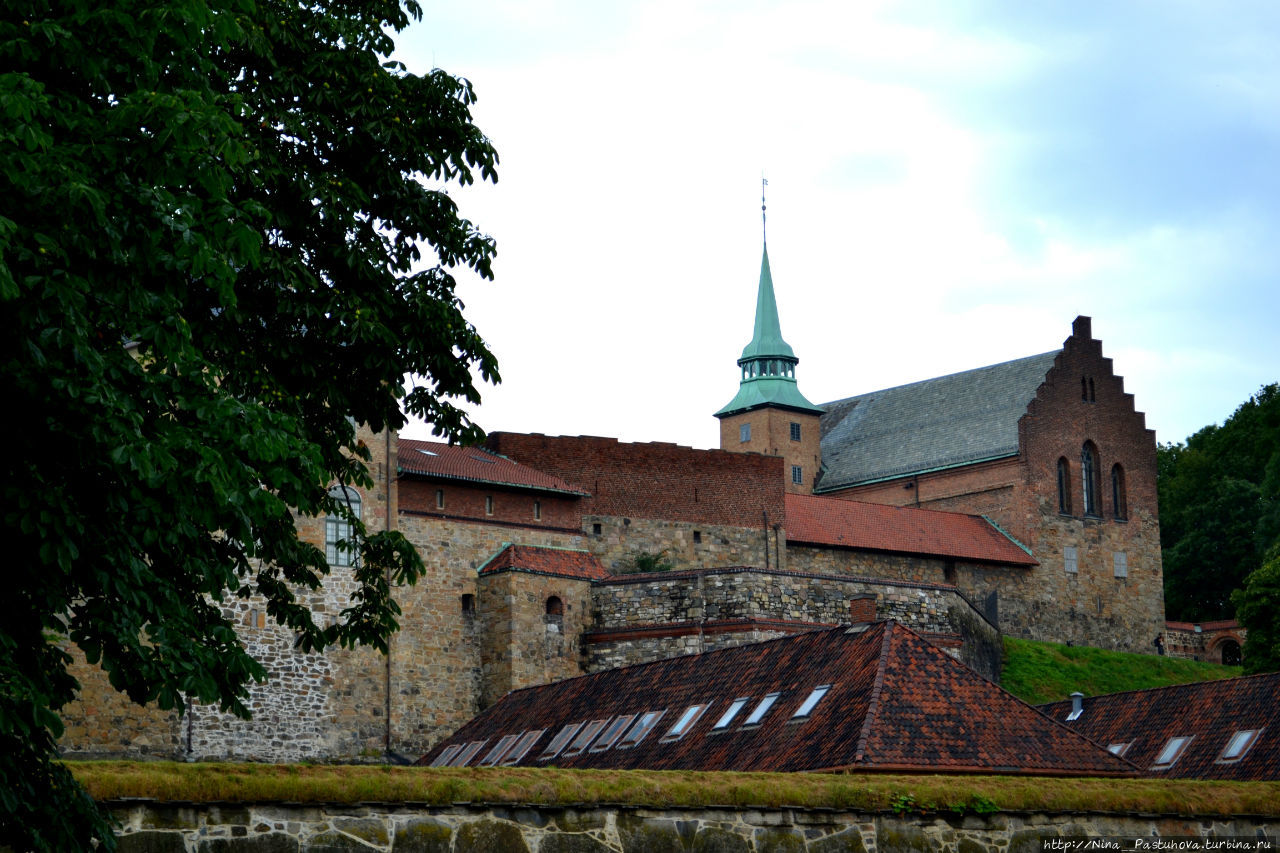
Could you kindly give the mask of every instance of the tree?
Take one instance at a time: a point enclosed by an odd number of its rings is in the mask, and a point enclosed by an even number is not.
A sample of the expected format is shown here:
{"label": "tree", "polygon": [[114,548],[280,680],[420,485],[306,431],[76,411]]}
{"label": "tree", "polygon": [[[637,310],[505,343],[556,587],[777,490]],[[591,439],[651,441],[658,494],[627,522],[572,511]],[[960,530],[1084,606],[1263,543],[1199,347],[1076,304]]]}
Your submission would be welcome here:
{"label": "tree", "polygon": [[[0,843],[19,849],[76,849],[96,836],[110,847],[110,830],[56,759],[59,709],[76,695],[66,644],[73,641],[132,700],[177,709],[197,700],[246,716],[245,691],[265,670],[245,652],[218,604],[229,596],[262,595],[272,617],[295,632],[303,650],[367,643],[383,650],[396,625],[392,586],[418,578],[420,558],[399,533],[369,533],[328,490],[333,483],[372,484],[351,422],[398,429],[408,412],[434,424],[438,435],[469,442],[482,436],[456,401],[478,402],[477,381],[498,381],[495,359],[461,311],[450,270],[463,267],[490,278],[495,244],[460,214],[445,185],[496,179],[497,154],[471,120],[471,84],[439,70],[419,76],[384,58],[419,7],[386,0],[303,3],[286,0],[36,0],[0,21],[0,371],[13,420],[0,478],[6,546],[8,612],[0,624]],[[354,602],[337,624],[321,628],[294,594],[324,583],[325,554],[296,537],[295,515],[347,515],[360,556]]]}
{"label": "tree", "polygon": [[1267,385],[1239,407],[1221,426],[1206,426],[1182,444],[1160,445],[1157,450],[1159,499],[1165,582],[1166,611],[1171,618],[1195,621],[1232,617],[1232,595],[1261,564],[1264,555],[1280,538],[1280,385]]}
{"label": "tree", "polygon": [[1280,610],[1280,549],[1276,549],[1266,563],[1248,577],[1242,590],[1237,590],[1233,596],[1238,620],[1248,631],[1243,650],[1243,662],[1246,674],[1280,671],[1280,619],[1276,618]]}

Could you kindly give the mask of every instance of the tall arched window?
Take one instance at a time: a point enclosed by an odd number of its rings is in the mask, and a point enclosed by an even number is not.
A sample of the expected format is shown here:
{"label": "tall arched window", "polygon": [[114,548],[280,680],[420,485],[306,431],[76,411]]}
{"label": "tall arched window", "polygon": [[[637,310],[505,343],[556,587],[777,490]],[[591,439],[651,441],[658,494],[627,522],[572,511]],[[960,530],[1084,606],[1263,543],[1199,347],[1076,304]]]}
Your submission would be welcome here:
{"label": "tall arched window", "polygon": [[329,496],[339,503],[338,511],[328,514],[325,520],[325,546],[327,563],[334,566],[352,566],[358,564],[358,547],[354,540],[351,522],[361,520],[361,497],[355,489],[339,485],[330,489]]}
{"label": "tall arched window", "polygon": [[1057,471],[1057,483],[1059,510],[1060,514],[1071,515],[1071,498],[1072,484],[1068,461],[1064,456],[1058,460]]}
{"label": "tall arched window", "polygon": [[1087,516],[1098,516],[1100,512],[1100,491],[1097,450],[1091,441],[1086,441],[1082,448],[1081,457],[1081,463],[1083,490],[1083,513]]}
{"label": "tall arched window", "polygon": [[1114,518],[1122,520],[1127,518],[1127,499],[1125,485],[1124,471],[1121,465],[1116,463],[1111,470],[1111,484]]}

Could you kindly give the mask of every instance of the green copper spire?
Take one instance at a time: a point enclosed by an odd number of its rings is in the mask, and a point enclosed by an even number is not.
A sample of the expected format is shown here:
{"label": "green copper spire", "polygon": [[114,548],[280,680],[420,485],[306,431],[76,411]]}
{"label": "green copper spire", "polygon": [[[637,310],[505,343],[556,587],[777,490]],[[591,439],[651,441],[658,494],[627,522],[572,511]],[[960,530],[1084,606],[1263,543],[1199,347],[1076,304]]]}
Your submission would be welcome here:
{"label": "green copper spire", "polygon": [[798,389],[794,369],[798,361],[792,349],[782,338],[766,245],[763,254],[753,336],[737,363],[743,372],[739,391],[732,401],[716,413],[717,418],[767,406],[773,406],[805,412],[822,413],[822,409],[808,401]]}

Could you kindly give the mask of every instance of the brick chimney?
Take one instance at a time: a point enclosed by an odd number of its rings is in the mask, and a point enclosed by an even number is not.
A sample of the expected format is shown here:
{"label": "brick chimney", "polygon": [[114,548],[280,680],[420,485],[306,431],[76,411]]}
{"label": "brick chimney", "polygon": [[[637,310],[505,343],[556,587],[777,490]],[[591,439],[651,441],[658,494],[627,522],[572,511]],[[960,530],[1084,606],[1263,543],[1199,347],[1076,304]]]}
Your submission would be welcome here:
{"label": "brick chimney", "polygon": [[876,594],[867,593],[855,596],[850,599],[850,622],[854,624],[874,622],[876,618]]}

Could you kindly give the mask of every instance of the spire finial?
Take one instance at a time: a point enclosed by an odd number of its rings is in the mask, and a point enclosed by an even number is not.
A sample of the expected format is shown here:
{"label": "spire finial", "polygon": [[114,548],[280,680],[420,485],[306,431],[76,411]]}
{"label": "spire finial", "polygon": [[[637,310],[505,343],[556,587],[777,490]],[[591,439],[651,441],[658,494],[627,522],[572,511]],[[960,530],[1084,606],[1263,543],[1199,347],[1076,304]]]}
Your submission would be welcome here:
{"label": "spire finial", "polygon": [[765,188],[767,187],[768,183],[767,179],[762,175],[762,236],[766,243],[767,241],[767,230],[766,209]]}

